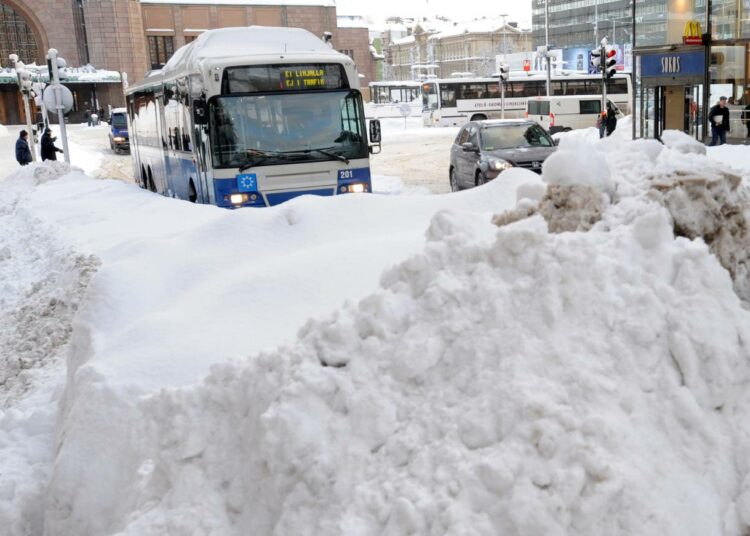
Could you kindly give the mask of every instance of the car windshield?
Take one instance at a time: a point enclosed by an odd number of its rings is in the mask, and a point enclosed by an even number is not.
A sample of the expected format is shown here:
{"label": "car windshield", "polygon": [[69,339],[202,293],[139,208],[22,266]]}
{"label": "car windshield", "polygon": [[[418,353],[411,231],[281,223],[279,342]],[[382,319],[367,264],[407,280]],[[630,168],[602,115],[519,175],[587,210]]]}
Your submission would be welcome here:
{"label": "car windshield", "polygon": [[261,164],[265,165],[361,158],[367,158],[367,139],[362,131],[361,96],[357,91],[346,90],[340,91],[224,96],[213,99],[210,103],[210,134],[214,168],[247,167]]}
{"label": "car windshield", "polygon": [[112,116],[112,126],[119,129],[127,128],[127,121],[125,116],[121,114],[116,114]]}
{"label": "car windshield", "polygon": [[481,149],[488,151],[517,148],[536,147],[550,147],[554,145],[552,140],[540,126],[535,124],[516,124],[514,125],[502,125],[487,127],[481,130]]}

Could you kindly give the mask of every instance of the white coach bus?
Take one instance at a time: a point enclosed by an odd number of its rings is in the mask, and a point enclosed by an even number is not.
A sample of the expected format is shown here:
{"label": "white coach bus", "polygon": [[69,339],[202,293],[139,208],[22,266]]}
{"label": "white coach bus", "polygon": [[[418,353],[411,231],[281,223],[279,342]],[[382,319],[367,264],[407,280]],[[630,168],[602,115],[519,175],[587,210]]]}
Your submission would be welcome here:
{"label": "white coach bus", "polygon": [[[422,114],[424,126],[457,126],[469,121],[500,118],[502,108],[499,82],[498,78],[466,78],[462,79],[444,79],[427,81],[422,84]],[[546,74],[517,74],[511,73],[511,79],[505,83],[505,119],[521,118],[525,116],[527,99],[531,97],[546,96]],[[601,75],[575,74],[556,74],[551,77],[551,96],[579,95],[592,96],[601,95]],[[607,82],[608,97],[625,115],[629,113],[632,94],[632,84],[629,74],[618,74]]]}
{"label": "white coach bus", "polygon": [[165,66],[126,90],[128,115],[131,125],[130,142],[135,174],[142,187],[173,197],[231,208],[246,206],[270,206],[303,194],[328,195],[372,191],[368,156],[380,142],[380,122],[370,121],[370,138],[374,145],[369,145],[358,73],[352,60],[305,30],[295,28],[245,27],[205,31],[194,41],[179,49]]}

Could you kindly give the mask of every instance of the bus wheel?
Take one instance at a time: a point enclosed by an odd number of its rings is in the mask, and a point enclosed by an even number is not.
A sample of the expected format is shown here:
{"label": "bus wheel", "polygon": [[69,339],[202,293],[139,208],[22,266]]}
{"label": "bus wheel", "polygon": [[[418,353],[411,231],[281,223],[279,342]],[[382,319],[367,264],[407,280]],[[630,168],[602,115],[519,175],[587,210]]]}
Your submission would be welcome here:
{"label": "bus wheel", "polygon": [[476,186],[480,186],[486,183],[484,176],[479,169],[476,173],[476,175],[475,182]]}
{"label": "bus wheel", "polygon": [[460,188],[458,184],[458,180],[456,175],[455,168],[451,167],[450,170],[449,175],[451,191],[453,192],[457,192],[461,189]]}
{"label": "bus wheel", "polygon": [[147,175],[145,170],[142,165],[141,172],[141,179],[139,183],[139,187],[143,189],[147,189],[148,185]]}
{"label": "bus wheel", "polygon": [[479,121],[486,120],[487,118],[487,116],[483,114],[476,114],[471,117],[471,121]]}
{"label": "bus wheel", "polygon": [[193,182],[191,178],[189,185],[189,201],[193,203],[197,202],[197,193]]}

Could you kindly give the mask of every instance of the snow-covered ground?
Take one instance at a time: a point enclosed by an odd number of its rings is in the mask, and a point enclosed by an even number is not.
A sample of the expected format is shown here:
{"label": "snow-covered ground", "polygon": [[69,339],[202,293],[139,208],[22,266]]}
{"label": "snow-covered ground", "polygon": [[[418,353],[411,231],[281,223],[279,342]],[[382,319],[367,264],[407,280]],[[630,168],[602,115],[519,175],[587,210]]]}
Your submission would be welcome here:
{"label": "snow-covered ground", "polygon": [[[550,189],[593,187],[590,205],[564,209],[562,203],[538,201],[545,190],[538,175],[513,169],[486,186],[456,194],[304,197],[270,209],[229,211],[159,197],[122,180],[93,179],[119,169],[126,180],[129,161],[110,156],[104,128],[71,127],[71,156],[88,173],[58,165],[33,165],[15,174],[11,151],[17,129],[0,142],[0,286],[0,525],[9,536],[246,534],[311,535],[430,534],[746,536],[750,528],[750,315],[736,294],[745,288],[724,269],[702,241],[673,236],[673,219],[682,226],[690,202],[679,189],[708,183],[725,208],[747,201],[748,149],[710,148],[708,156],[679,136],[665,148],[653,141],[589,140],[586,132],[569,135],[544,171]],[[445,190],[448,150],[457,130],[423,129],[384,120],[384,152],[373,160],[376,190],[393,194]],[[742,228],[720,242],[741,261]],[[553,233],[553,218],[568,224],[580,212],[582,231]],[[736,213],[695,214],[697,220],[741,217]]]}

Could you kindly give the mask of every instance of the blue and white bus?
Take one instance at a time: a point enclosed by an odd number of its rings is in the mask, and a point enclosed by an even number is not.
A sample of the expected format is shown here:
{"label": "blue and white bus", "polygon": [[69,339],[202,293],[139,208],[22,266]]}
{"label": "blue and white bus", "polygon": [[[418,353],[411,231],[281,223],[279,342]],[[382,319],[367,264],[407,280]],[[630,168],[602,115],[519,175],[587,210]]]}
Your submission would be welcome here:
{"label": "blue and white bus", "polygon": [[231,208],[246,206],[270,206],[303,194],[328,195],[372,191],[368,156],[380,143],[380,124],[376,121],[370,122],[370,137],[374,145],[369,144],[358,75],[353,61],[305,30],[294,28],[249,27],[209,30],[177,51],[165,66],[126,90],[128,114],[131,125],[130,143],[135,175],[141,186],[168,196]]}

